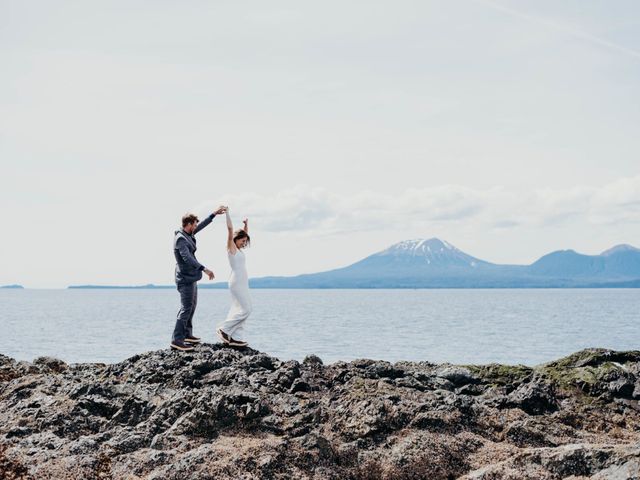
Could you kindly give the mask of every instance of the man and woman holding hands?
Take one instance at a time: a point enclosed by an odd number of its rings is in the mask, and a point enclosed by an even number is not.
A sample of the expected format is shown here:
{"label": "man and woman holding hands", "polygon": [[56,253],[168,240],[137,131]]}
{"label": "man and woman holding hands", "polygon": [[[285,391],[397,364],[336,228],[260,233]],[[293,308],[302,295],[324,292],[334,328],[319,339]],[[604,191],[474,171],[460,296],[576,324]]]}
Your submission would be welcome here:
{"label": "man and woman holding hands", "polygon": [[201,339],[193,335],[192,321],[197,305],[197,283],[205,273],[211,281],[214,277],[213,272],[200,263],[194,255],[197,249],[195,235],[209,225],[216,215],[226,214],[227,234],[226,246],[231,272],[229,287],[231,295],[231,307],[225,320],[219,324],[216,331],[221,340],[226,344],[239,347],[247,346],[244,336],[244,325],[252,310],[244,250],[250,243],[248,220],[243,220],[243,228],[234,231],[228,207],[221,206],[200,223],[198,217],[192,214],[185,214],[182,218],[182,228],[176,231],[173,245],[176,262],[175,279],[181,302],[171,343],[171,348],[180,351],[192,351]]}

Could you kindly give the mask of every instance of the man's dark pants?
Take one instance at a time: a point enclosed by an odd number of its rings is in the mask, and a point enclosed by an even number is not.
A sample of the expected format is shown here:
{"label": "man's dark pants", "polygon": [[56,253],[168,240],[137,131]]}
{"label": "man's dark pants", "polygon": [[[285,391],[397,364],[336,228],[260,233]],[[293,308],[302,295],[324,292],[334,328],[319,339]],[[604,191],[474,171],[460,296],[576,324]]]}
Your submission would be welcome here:
{"label": "man's dark pants", "polygon": [[197,304],[197,282],[181,284],[177,284],[177,289],[180,294],[181,303],[181,307],[178,313],[176,324],[173,334],[172,341],[184,341],[185,338],[193,336],[192,320]]}

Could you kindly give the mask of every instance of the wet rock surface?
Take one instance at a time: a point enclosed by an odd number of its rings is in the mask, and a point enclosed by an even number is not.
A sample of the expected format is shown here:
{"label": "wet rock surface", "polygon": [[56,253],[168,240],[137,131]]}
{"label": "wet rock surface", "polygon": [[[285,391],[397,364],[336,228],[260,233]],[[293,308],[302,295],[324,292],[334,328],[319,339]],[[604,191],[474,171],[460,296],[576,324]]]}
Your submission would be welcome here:
{"label": "wet rock surface", "polygon": [[311,355],[302,362],[284,361],[254,350],[206,344],[187,354],[163,350],[137,355],[117,364],[70,364],[46,356],[25,363],[0,355],[0,479],[186,479],[276,479],[285,478],[318,479],[640,479],[640,352],[617,352],[600,349],[585,350],[560,360],[535,367],[496,365],[437,365],[426,362],[390,362],[365,360],[324,365],[321,359]]}

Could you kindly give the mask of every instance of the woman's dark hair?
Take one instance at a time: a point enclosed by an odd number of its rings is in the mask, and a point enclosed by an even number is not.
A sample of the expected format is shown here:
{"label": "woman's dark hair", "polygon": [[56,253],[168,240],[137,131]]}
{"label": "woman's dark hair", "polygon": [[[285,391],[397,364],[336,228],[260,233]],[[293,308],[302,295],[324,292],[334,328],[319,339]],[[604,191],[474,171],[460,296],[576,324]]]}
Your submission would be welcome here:
{"label": "woman's dark hair", "polygon": [[245,230],[241,229],[235,232],[233,237],[233,241],[234,243],[238,240],[245,238],[247,239],[247,246],[250,246],[250,241],[251,243],[250,237]]}

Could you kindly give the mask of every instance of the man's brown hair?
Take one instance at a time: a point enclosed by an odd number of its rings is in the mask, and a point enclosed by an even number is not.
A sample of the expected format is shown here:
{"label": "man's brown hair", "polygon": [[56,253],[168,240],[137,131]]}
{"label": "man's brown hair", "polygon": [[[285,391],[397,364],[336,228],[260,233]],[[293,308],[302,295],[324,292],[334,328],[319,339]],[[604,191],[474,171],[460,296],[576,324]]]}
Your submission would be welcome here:
{"label": "man's brown hair", "polygon": [[199,221],[198,217],[195,215],[190,213],[186,213],[182,218],[182,226],[183,228],[192,223],[195,222]]}

